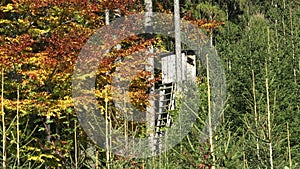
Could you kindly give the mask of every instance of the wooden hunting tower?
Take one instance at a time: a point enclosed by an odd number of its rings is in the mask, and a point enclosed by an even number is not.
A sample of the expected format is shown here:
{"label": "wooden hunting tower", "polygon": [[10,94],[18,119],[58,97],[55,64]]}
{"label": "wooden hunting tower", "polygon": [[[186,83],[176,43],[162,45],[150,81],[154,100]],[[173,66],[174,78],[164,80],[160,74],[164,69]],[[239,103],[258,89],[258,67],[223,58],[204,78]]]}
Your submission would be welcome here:
{"label": "wooden hunting tower", "polygon": [[159,99],[155,101],[155,131],[154,142],[155,152],[160,152],[162,143],[160,138],[165,136],[167,133],[165,129],[171,126],[172,122],[172,118],[169,114],[170,110],[174,110],[176,106],[175,99],[175,91],[180,89],[176,86],[177,82],[182,82],[190,80],[194,81],[196,78],[196,56],[194,51],[182,51],[181,58],[181,70],[179,70],[182,74],[181,79],[177,79],[176,72],[178,72],[178,68],[176,66],[176,55],[173,53],[165,53],[160,55],[156,61],[155,68],[161,70],[162,79],[160,84],[158,84],[156,88],[158,89],[159,93]]}

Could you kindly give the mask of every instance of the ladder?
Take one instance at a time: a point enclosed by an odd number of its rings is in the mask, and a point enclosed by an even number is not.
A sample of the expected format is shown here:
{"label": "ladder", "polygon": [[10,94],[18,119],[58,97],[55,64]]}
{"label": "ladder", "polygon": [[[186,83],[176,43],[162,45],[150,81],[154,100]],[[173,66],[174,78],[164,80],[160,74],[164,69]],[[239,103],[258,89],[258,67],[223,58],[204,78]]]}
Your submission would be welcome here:
{"label": "ladder", "polygon": [[159,105],[158,110],[156,114],[155,129],[155,149],[157,153],[161,152],[162,151],[162,147],[163,141],[162,143],[162,138],[167,136],[167,128],[171,126],[171,123],[172,119],[168,111],[170,110],[174,110],[175,106],[175,94],[174,96],[175,90],[175,84],[173,83],[169,83],[165,84],[162,84],[159,88],[159,92],[160,96],[159,101]]}

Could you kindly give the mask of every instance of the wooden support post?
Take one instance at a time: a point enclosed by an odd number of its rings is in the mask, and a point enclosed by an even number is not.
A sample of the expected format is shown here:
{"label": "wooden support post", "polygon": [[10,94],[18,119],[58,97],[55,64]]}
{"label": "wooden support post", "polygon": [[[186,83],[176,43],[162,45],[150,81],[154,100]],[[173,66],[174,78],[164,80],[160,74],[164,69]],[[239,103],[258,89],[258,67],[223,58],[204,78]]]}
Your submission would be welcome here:
{"label": "wooden support post", "polygon": [[[149,134],[149,149],[150,147],[152,153],[155,153],[155,131],[155,105],[155,98],[150,98],[149,102],[150,104],[147,108],[146,121],[147,119],[147,134]],[[149,34],[147,35],[149,36],[145,37],[149,39],[152,38],[153,28],[152,27],[152,14],[153,16],[152,9],[152,0],[145,0],[145,10],[146,8],[145,17],[145,32]],[[153,46],[150,46],[148,49],[147,53],[148,61],[148,65],[145,66],[146,71],[151,72],[152,76],[151,78],[154,78],[154,68],[155,62],[154,64],[154,59],[151,55],[149,58],[149,54],[153,53],[154,51]],[[153,86],[150,90],[150,94],[153,94],[154,90],[154,84]]]}
{"label": "wooden support post", "polygon": [[175,44],[176,62],[176,82],[180,82],[182,79],[182,60],[181,45],[181,41],[180,24],[180,13],[179,0],[174,0],[174,15],[175,33]]}

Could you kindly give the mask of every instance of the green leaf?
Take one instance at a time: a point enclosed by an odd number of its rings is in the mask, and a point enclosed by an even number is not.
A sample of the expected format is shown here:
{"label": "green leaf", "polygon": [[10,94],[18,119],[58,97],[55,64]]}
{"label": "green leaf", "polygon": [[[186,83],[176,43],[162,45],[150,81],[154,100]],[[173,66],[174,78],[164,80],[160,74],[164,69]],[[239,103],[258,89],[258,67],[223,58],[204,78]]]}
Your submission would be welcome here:
{"label": "green leaf", "polygon": [[39,131],[45,131],[45,129],[46,128],[43,127],[39,128],[38,132]]}

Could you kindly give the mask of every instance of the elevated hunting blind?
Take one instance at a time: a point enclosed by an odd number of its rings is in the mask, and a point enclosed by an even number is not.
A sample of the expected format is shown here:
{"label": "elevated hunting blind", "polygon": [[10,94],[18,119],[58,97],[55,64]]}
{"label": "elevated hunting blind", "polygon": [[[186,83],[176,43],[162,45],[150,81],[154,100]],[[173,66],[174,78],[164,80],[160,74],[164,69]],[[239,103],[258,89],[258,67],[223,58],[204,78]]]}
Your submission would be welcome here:
{"label": "elevated hunting blind", "polygon": [[[178,81],[182,82],[190,80],[194,81],[196,78],[196,55],[194,51],[182,51],[181,58],[181,70],[178,69],[176,62],[176,55],[173,53],[166,53],[162,54],[155,60],[155,64],[154,69],[161,70],[161,83],[157,85],[156,89],[158,90],[159,94],[159,99],[154,101],[155,109],[151,110],[155,112],[148,112],[155,114],[155,132],[153,140],[153,151],[157,153],[161,151],[162,143],[160,138],[165,137],[167,133],[166,128],[171,127],[172,122],[172,118],[169,112],[176,108],[175,95],[175,91],[179,90],[176,85]],[[180,71],[182,74],[181,79],[177,79],[176,72]]]}

